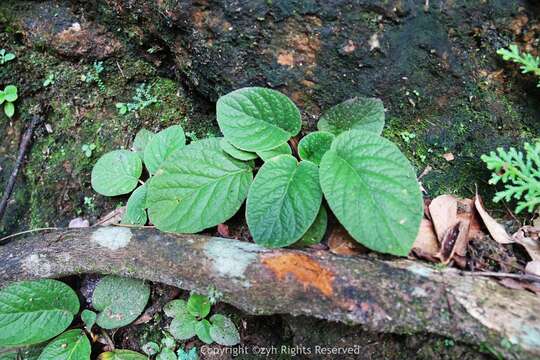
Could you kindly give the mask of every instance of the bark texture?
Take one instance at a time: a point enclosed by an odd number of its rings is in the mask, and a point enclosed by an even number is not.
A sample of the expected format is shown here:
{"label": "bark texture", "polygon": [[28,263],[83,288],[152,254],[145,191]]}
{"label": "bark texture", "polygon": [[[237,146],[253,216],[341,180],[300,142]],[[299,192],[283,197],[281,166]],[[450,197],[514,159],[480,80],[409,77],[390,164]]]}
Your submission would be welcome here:
{"label": "bark texture", "polygon": [[367,257],[342,257],[323,252],[313,252],[285,249],[265,249],[255,244],[199,235],[172,235],[149,229],[133,229],[121,227],[101,227],[76,230],[62,230],[18,239],[0,247],[0,288],[19,280],[87,273],[118,274],[172,285],[184,289],[206,292],[210,284],[225,295],[223,300],[251,314],[278,314],[307,315],[323,319],[365,326],[368,330],[411,334],[421,332],[429,332],[470,344],[483,345],[506,356],[532,359],[540,357],[540,298],[528,292],[507,289],[488,279],[464,276],[454,269],[437,270],[422,263],[405,260],[385,261]]}

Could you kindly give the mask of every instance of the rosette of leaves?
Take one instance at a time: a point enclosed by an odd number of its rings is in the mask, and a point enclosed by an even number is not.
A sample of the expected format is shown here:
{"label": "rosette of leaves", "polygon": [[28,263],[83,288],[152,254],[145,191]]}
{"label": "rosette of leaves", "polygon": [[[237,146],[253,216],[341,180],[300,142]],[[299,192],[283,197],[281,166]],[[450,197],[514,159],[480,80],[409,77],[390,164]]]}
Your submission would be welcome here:
{"label": "rosette of leaves", "polygon": [[3,108],[6,116],[10,118],[14,116],[15,111],[15,107],[14,103],[18,98],[18,90],[16,86],[12,85],[7,85],[4,89],[0,91],[0,105],[4,104]]}
{"label": "rosette of leaves", "polygon": [[239,333],[233,322],[226,316],[219,314],[214,314],[208,319],[205,318],[210,314],[211,304],[209,297],[192,293],[187,302],[183,300],[179,299],[171,301],[164,307],[164,311],[167,316],[173,318],[169,327],[170,334],[178,340],[186,340],[196,336],[203,342],[207,344],[211,344],[215,342],[221,345],[230,346],[237,345],[240,341]]}

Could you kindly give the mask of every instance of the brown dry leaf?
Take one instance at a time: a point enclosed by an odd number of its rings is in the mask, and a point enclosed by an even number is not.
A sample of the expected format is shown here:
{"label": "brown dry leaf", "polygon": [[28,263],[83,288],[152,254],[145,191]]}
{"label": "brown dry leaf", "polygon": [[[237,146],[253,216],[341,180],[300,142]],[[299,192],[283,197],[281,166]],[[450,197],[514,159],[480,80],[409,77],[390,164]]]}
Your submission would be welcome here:
{"label": "brown dry leaf", "polygon": [[449,162],[454,160],[455,159],[455,155],[454,157],[453,153],[449,152],[442,155],[442,156],[445,160]]}
{"label": "brown dry leaf", "polygon": [[[440,259],[443,264],[448,264],[456,253],[457,249],[466,249],[468,238],[469,220],[462,220],[457,222],[446,231],[441,242],[441,247],[439,253],[435,256]],[[462,256],[465,254],[458,254]]]}
{"label": "brown dry leaf", "polygon": [[529,226],[524,226],[518,230],[512,237],[513,240],[523,246],[533,261],[540,261],[540,241],[538,237],[540,232],[540,228]]}
{"label": "brown dry leaf", "polygon": [[231,236],[230,235],[229,226],[225,224],[222,223],[217,225],[217,231],[219,235],[226,238]]}
{"label": "brown dry leaf", "polygon": [[80,217],[79,217],[71,220],[68,225],[68,228],[84,228],[89,227],[89,221]]}
{"label": "brown dry leaf", "polygon": [[448,228],[449,228],[455,224],[457,220],[457,200],[454,196],[450,195],[441,195],[432,200],[429,206],[429,211],[437,237],[441,244],[444,235]]}
{"label": "brown dry leaf", "polygon": [[[458,212],[457,216],[458,220],[467,220],[470,222],[469,229],[469,240],[475,239],[479,239],[484,238],[485,234],[482,229],[481,221],[482,221],[475,207],[474,200],[470,199],[458,199]],[[459,253],[461,255],[465,255],[460,252]]]}
{"label": "brown dry leaf", "polygon": [[419,232],[415,241],[412,248],[412,252],[419,258],[434,262],[439,262],[435,256],[439,251],[439,245],[438,240],[436,235],[431,221],[427,219],[422,219]]}
{"label": "brown dry leaf", "polygon": [[540,276],[540,261],[536,260],[537,261],[532,261],[527,263],[525,268],[525,272],[530,274]]}
{"label": "brown dry leaf", "polygon": [[107,214],[98,220],[94,225],[108,226],[111,225],[120,223],[124,215],[126,208],[125,206],[116,209]]}
{"label": "brown dry leaf", "polygon": [[540,294],[540,284],[535,282],[533,282],[519,281],[512,278],[504,278],[500,280],[499,279],[499,283],[504,286],[511,289],[522,290],[528,290],[537,294]]}
{"label": "brown dry leaf", "polygon": [[370,251],[356,242],[345,229],[342,225],[338,225],[333,228],[329,237],[328,244],[330,252],[340,255],[358,255]]}
{"label": "brown dry leaf", "polygon": [[493,219],[487,212],[484,208],[482,204],[481,197],[477,194],[476,194],[474,203],[477,211],[483,222],[485,226],[494,240],[501,244],[509,244],[515,242],[508,234],[503,226]]}

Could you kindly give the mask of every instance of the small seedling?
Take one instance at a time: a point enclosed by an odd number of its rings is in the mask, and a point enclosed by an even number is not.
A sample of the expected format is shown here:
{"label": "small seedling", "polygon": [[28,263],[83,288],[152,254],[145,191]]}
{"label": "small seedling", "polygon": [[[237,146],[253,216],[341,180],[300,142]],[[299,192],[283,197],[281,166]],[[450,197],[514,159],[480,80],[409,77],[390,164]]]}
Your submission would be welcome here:
{"label": "small seedling", "polygon": [[207,344],[211,344],[215,342],[221,345],[230,346],[237,345],[240,341],[239,333],[234,323],[226,316],[219,314],[214,314],[207,321],[206,317],[210,314],[211,304],[209,297],[192,293],[187,302],[180,299],[174,300],[168,303],[164,308],[165,314],[173,319],[169,327],[170,333],[178,340],[187,340],[196,336],[203,342]]}
{"label": "small seedling", "polygon": [[16,54],[8,52],[4,49],[0,49],[0,65],[3,65],[10,61],[14,60],[16,56],[14,55]]}
{"label": "small seedling", "polygon": [[55,82],[55,74],[53,73],[49,73],[43,83],[43,86],[46,87],[47,87],[54,84]]}
{"label": "small seedling", "polygon": [[103,62],[99,61],[101,62],[94,62],[91,69],[84,75],[80,78],[84,81],[89,84],[96,83],[98,87],[101,92],[104,92],[106,88],[104,83],[101,78],[101,74],[104,70]]}
{"label": "small seedling", "polygon": [[[527,73],[532,73],[538,77],[540,77],[540,57],[527,53],[521,53],[517,45],[511,44],[508,49],[502,48],[497,50],[497,54],[499,54],[506,61],[510,61],[521,65],[520,68],[524,74]],[[540,79],[537,85],[537,87],[540,87]]]}
{"label": "small seedling", "polygon": [[97,149],[96,148],[96,145],[92,143],[93,144],[83,144],[81,148],[87,158],[89,158],[92,156],[93,150]]}
{"label": "small seedling", "polygon": [[10,118],[12,118],[15,112],[15,107],[14,103],[18,98],[18,90],[16,86],[12,85],[7,85],[2,92],[0,90],[0,105],[4,103],[4,113]]}
{"label": "small seedling", "polygon": [[124,103],[120,102],[115,104],[116,107],[120,115],[124,115],[130,112],[138,111],[146,108],[153,104],[157,103],[159,101],[157,97],[152,94],[152,86],[143,83],[136,88],[136,92],[132,99],[132,101],[128,103]]}

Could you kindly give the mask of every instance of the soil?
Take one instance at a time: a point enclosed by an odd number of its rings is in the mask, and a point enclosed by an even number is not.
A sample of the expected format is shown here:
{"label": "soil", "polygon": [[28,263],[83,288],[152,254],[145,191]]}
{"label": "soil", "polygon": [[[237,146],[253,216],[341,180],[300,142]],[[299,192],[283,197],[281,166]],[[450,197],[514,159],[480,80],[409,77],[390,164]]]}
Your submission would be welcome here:
{"label": "soil", "polygon": [[[0,4],[0,45],[17,55],[15,60],[0,66],[0,87],[15,83],[20,91],[13,120],[0,114],[0,188],[7,182],[24,128],[38,108],[44,109],[45,121],[37,130],[4,218],[0,221],[0,237],[22,230],[45,227],[66,227],[71,219],[81,217],[92,222],[126,202],[127,198],[105,198],[92,192],[89,173],[97,158],[109,150],[129,147],[141,127],[156,131],[173,124],[182,124],[190,139],[219,135],[214,112],[215,99],[229,91],[247,85],[269,86],[288,94],[302,110],[304,134],[313,130],[320,113],[334,104],[357,95],[382,98],[387,110],[385,136],[398,144],[421,174],[429,165],[432,169],[421,179],[429,197],[450,193],[470,198],[477,186],[486,201],[490,199],[495,189],[487,184],[489,173],[478,158],[499,146],[519,146],[539,136],[540,92],[533,77],[521,74],[516,66],[503,63],[494,51],[513,42],[537,56],[540,6],[530,1],[407,1],[279,0],[257,1],[192,0],[155,0],[27,1],[3,0]],[[490,351],[479,344],[475,349],[432,336],[377,334],[340,324],[331,324],[309,318],[247,316],[222,303],[218,308],[233,315],[246,346],[268,346],[362,345],[362,353],[348,358],[383,359],[413,358],[426,359],[481,359]],[[147,341],[160,338],[168,320],[158,316],[148,323],[123,329],[112,336],[117,346],[138,350]],[[151,85],[151,92],[159,102],[141,111],[120,115],[114,104],[131,100],[140,84]],[[99,61],[105,69],[99,76],[104,85],[86,81]],[[507,208],[487,203],[503,217]],[[96,145],[90,155],[82,151],[83,144]],[[202,343],[192,342],[187,345],[200,347]],[[255,358],[247,354],[237,358]]]}

